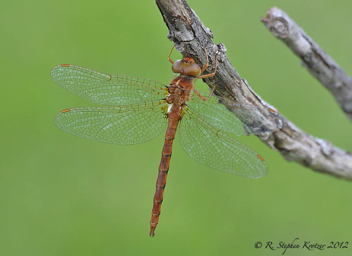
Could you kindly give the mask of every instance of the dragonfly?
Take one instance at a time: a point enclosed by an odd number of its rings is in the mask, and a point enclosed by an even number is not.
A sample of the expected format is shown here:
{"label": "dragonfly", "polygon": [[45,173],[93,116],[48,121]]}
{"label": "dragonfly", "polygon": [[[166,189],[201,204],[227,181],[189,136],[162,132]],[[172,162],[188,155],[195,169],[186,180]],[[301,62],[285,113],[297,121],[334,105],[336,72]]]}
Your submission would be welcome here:
{"label": "dragonfly", "polygon": [[[153,237],[158,224],[172,152],[173,141],[178,128],[181,145],[190,157],[202,164],[217,170],[251,178],[257,178],[265,176],[267,172],[267,166],[263,158],[258,153],[226,134],[231,133],[237,135],[260,134],[264,132],[272,132],[281,128],[282,124],[282,119],[279,113],[272,109],[264,106],[242,105],[222,98],[213,94],[215,86],[211,92],[206,93],[196,90],[194,84],[196,80],[214,76],[217,68],[217,54],[215,58],[215,68],[213,72],[208,74],[202,74],[209,65],[206,49],[203,50],[206,56],[206,64],[202,69],[191,57],[184,57],[180,60],[175,61],[171,60],[171,54],[175,46],[173,46],[168,56],[168,60],[172,63],[172,72],[180,74],[167,85],[148,79],[118,75],[111,75],[74,65],[68,64],[57,65],[51,71],[51,77],[58,85],[88,101],[104,105],[100,107],[84,107],[65,109],[56,115],[54,121],[55,125],[64,132],[80,137],[107,143],[123,145],[130,145],[142,143],[153,139],[166,129],[165,140],[162,152],[152,210],[149,235]],[[257,120],[253,120],[251,113],[258,111],[270,117],[274,124],[272,127],[267,127]],[[236,116],[228,110],[235,110]]]}

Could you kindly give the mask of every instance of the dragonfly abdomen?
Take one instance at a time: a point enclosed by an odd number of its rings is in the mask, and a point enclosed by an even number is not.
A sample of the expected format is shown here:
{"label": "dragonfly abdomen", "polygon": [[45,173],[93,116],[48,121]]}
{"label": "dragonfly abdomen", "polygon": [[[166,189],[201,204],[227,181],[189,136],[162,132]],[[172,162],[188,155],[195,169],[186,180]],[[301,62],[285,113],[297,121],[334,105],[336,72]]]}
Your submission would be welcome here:
{"label": "dragonfly abdomen", "polygon": [[169,118],[167,131],[165,137],[165,141],[162,153],[161,161],[159,167],[159,172],[156,184],[156,191],[154,197],[153,203],[152,216],[150,222],[150,236],[153,237],[155,233],[155,230],[158,224],[159,218],[161,211],[161,207],[163,199],[163,196],[167,178],[168,170],[169,172],[170,161],[172,153],[172,146],[175,136],[179,120],[180,119]]}

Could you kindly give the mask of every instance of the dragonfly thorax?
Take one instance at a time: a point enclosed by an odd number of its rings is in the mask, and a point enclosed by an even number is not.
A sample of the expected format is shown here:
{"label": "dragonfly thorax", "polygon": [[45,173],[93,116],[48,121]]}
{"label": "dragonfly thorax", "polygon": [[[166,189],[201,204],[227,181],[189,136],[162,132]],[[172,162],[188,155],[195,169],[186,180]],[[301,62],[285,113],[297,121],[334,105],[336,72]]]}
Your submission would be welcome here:
{"label": "dragonfly thorax", "polygon": [[171,81],[169,85],[168,90],[169,94],[166,98],[167,103],[172,104],[170,103],[177,105],[175,106],[180,106],[187,102],[189,100],[190,94],[192,90],[194,81],[194,78],[192,77],[180,75]]}

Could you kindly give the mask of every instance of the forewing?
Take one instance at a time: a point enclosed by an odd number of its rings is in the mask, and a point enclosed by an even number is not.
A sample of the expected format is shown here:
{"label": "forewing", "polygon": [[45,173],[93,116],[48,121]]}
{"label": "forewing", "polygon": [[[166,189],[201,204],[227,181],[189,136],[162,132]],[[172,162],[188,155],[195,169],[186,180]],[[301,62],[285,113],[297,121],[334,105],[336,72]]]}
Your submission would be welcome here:
{"label": "forewing", "polygon": [[64,110],[56,115],[54,122],[58,128],[70,134],[80,137],[107,143],[125,145],[139,144],[150,140],[159,135],[161,131],[167,127],[166,117],[163,110],[166,105],[163,101],[158,102],[152,102],[136,105],[127,105],[116,107],[96,107],[76,108]]}
{"label": "forewing", "polygon": [[201,163],[214,169],[250,178],[257,178],[265,176],[267,172],[267,167],[265,161],[256,152],[237,141],[231,137],[223,133],[209,123],[195,112],[189,109],[185,108],[185,114],[182,119],[180,125],[180,140],[183,147],[190,157]]}
{"label": "forewing", "polygon": [[140,78],[125,76],[106,74],[78,66],[65,64],[54,67],[51,71],[51,77],[57,84],[69,91],[81,97],[86,100],[103,105],[124,105],[137,103],[145,101],[164,99],[167,94],[167,87],[162,84],[151,80]]}
{"label": "forewing", "polygon": [[[212,125],[223,131],[234,134],[239,136],[244,135],[255,134],[260,135],[267,132],[272,132],[281,128],[283,123],[281,115],[273,110],[263,106],[245,105],[241,105],[219,97],[211,96],[206,102],[196,95],[193,95],[187,105],[193,112],[196,112]],[[207,94],[203,92],[200,93],[206,98]],[[270,118],[270,122],[268,123],[266,118]],[[256,113],[257,115],[255,117],[251,117]]]}

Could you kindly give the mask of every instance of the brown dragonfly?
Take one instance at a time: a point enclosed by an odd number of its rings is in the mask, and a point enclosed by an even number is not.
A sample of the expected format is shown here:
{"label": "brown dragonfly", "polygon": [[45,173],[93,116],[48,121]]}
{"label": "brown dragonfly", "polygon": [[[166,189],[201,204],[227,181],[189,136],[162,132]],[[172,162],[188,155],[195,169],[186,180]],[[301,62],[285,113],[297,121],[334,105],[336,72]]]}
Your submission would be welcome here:
{"label": "brown dragonfly", "polygon": [[[242,105],[214,96],[210,97],[211,93],[203,93],[196,90],[193,83],[198,79],[214,76],[216,72],[217,62],[216,57],[214,73],[202,75],[203,71],[208,67],[208,57],[204,48],[207,64],[201,69],[192,58],[185,57],[181,60],[172,61],[170,57],[174,46],[167,57],[172,64],[172,72],[181,74],[171,81],[168,86],[151,80],[133,77],[107,74],[74,65],[64,64],[56,66],[51,71],[52,79],[59,85],[69,91],[89,101],[108,106],[100,107],[89,107],[65,109],[56,115],[54,122],[57,127],[65,132],[76,136],[113,144],[128,145],[143,143],[154,138],[167,128],[153,203],[152,216],[150,222],[150,236],[154,236],[158,223],[172,150],[172,145],[178,127],[182,146],[188,155],[200,163],[218,170],[250,178],[258,178],[266,175],[267,167],[263,158],[253,150],[245,146],[223,132],[233,133],[237,135],[260,134],[264,131],[273,131],[281,128],[282,122],[281,116],[273,109],[260,106]],[[276,125],[272,128],[264,126],[259,122],[251,119],[250,112],[259,111],[272,118]],[[229,111],[228,107],[234,110],[239,118]]]}

